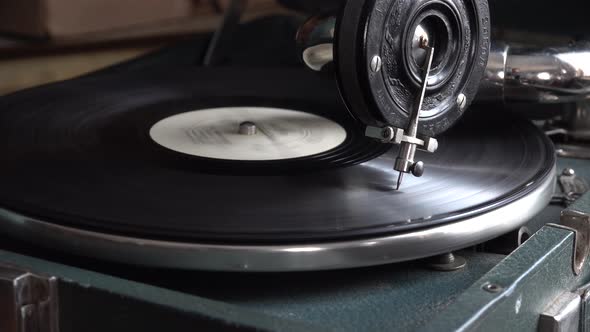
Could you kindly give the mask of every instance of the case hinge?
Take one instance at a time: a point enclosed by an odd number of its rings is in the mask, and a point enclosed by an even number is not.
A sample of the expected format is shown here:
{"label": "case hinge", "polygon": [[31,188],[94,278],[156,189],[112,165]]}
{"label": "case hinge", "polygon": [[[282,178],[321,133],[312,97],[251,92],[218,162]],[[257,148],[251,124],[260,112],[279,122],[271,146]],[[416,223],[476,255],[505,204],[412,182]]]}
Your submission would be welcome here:
{"label": "case hinge", "polygon": [[57,278],[53,277],[37,275],[22,269],[8,266],[0,265],[0,309],[0,331],[13,332],[59,332],[59,321],[58,298]]}

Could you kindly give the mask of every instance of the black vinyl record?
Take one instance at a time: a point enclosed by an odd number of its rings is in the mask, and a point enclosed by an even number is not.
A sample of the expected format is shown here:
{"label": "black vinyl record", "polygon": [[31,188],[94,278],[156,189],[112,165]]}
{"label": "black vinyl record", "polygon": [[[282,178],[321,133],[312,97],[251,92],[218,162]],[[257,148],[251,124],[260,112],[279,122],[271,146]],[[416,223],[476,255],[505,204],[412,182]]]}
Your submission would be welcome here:
{"label": "black vinyl record", "polygon": [[[0,204],[3,208],[56,224],[104,233],[164,240],[246,244],[277,243],[306,243],[312,241],[332,241],[385,235],[416,230],[453,222],[491,211],[527,195],[553,174],[554,158],[551,143],[529,122],[501,113],[479,115],[476,109],[455,128],[440,138],[440,150],[434,154],[419,153],[419,159],[426,163],[426,174],[421,178],[407,178],[400,191],[394,190],[397,173],[392,170],[397,148],[364,138],[361,127],[349,117],[332,82],[298,70],[277,70],[225,68],[207,69],[188,68],[184,70],[159,70],[78,79],[20,92],[0,99]],[[346,140],[336,148],[316,155],[280,161],[237,161],[201,158],[169,150],[155,143],[149,135],[150,128],[159,121],[175,114],[220,106],[277,107],[316,114],[336,122],[346,129]]]}

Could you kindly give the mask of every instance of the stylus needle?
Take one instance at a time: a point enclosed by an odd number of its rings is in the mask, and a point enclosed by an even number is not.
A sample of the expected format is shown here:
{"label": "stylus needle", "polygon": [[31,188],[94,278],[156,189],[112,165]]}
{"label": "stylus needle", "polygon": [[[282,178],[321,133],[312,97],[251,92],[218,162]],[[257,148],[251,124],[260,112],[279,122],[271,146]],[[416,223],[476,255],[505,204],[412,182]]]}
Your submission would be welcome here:
{"label": "stylus needle", "polygon": [[404,174],[403,172],[399,172],[399,174],[397,184],[396,190],[399,190],[403,180]]}
{"label": "stylus needle", "polygon": [[402,182],[404,173],[411,173],[415,176],[420,177],[423,172],[424,166],[422,162],[417,162],[414,160],[417,147],[415,143],[412,142],[416,137],[418,133],[418,126],[420,114],[425,98],[428,85],[428,80],[432,66],[434,55],[434,48],[429,46],[428,45],[428,40],[422,37],[420,40],[420,47],[427,50],[427,57],[424,65],[422,83],[415,107],[410,117],[408,127],[405,133],[394,168],[399,174],[396,190],[399,190]]}

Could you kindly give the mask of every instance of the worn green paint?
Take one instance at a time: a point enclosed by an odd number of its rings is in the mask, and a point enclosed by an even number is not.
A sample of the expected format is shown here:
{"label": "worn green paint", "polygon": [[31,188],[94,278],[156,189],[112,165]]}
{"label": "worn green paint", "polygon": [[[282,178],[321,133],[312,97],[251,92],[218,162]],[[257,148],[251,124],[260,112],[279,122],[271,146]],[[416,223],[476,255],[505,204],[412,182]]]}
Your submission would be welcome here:
{"label": "worn green paint", "polygon": [[[115,294],[120,297],[158,305],[164,310],[175,310],[224,322],[229,326],[265,331],[285,330],[292,331],[314,331],[311,326],[284,319],[277,318],[236,306],[160,288],[72,267],[20,255],[0,250],[0,263],[20,267],[32,272],[54,276],[65,282],[86,288],[90,288],[110,294]],[[79,326],[73,331],[80,330],[93,331],[92,326]],[[96,314],[100,315],[101,309],[97,308]],[[113,319],[108,317],[102,317],[102,319]],[[145,317],[153,319],[157,317]]]}
{"label": "worn green paint", "polygon": [[[590,270],[587,261],[580,275],[576,276],[573,269],[573,262],[575,233],[566,229],[546,225],[528,241],[495,267],[461,295],[450,310],[443,311],[427,330],[461,330],[496,331],[501,330],[536,331],[540,314],[560,295],[566,292],[579,292],[583,299],[583,307],[580,325],[585,331],[590,329],[590,310],[585,309],[590,305],[590,297],[585,289],[579,289],[590,281]],[[587,178],[589,170],[586,161],[563,159],[559,163],[564,167],[573,167],[578,173]],[[567,209],[590,214],[590,194],[586,194]],[[503,291],[494,294],[484,291],[483,286],[489,282],[502,286]]]}

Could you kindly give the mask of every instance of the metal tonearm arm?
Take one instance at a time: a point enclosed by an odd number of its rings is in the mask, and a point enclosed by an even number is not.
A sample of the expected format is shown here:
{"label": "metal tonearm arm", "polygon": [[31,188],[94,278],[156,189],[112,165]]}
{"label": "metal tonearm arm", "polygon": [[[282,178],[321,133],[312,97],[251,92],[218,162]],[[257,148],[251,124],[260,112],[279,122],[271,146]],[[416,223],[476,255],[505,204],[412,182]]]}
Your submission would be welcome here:
{"label": "metal tonearm arm", "polygon": [[418,134],[418,127],[420,115],[426,92],[434,55],[434,48],[428,45],[429,41],[426,37],[421,37],[419,46],[427,51],[427,53],[423,71],[421,88],[410,116],[408,126],[405,131],[403,129],[390,127],[382,128],[368,127],[366,131],[366,136],[380,139],[386,143],[400,144],[399,153],[394,165],[394,169],[399,172],[396,190],[400,189],[404,174],[411,173],[417,177],[422,177],[424,170],[424,163],[420,161],[415,161],[415,153],[418,148],[432,153],[436,151],[438,147],[438,143],[435,138],[420,136]]}
{"label": "metal tonearm arm", "polygon": [[590,42],[578,42],[562,47],[546,47],[516,46],[499,41],[492,44],[491,52],[483,81],[477,97],[479,101],[500,101],[510,103],[567,103],[590,99]]}

